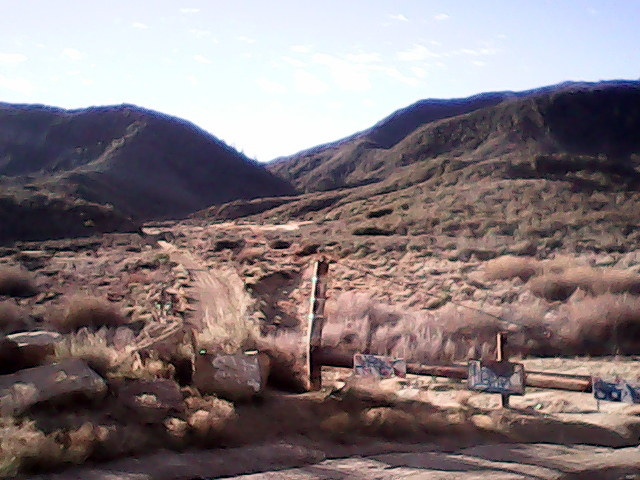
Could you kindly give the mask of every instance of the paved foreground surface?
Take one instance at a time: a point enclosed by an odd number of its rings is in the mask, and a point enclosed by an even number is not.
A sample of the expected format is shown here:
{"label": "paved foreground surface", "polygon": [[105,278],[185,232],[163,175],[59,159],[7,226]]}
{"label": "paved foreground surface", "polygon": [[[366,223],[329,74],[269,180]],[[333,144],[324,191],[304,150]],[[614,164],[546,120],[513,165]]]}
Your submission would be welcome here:
{"label": "paved foreground surface", "polygon": [[[136,459],[127,459],[92,468],[82,468],[60,474],[35,477],[40,479],[63,480],[77,479],[98,480],[162,480],[224,478],[248,480],[348,480],[489,479],[582,479],[627,480],[640,479],[640,447],[610,448],[579,445],[535,444],[490,444],[444,452],[436,445],[415,446],[386,444],[370,447],[370,454],[328,459],[324,452],[310,448],[285,444],[185,453],[164,452]],[[376,450],[390,453],[372,453]]]}
{"label": "paved foreground surface", "polygon": [[342,480],[369,479],[373,480],[412,479],[446,480],[461,479],[467,480],[476,479],[576,479],[580,478],[607,479],[640,479],[640,450],[636,447],[616,449],[580,446],[565,446],[545,444],[519,445],[498,444],[464,449],[452,453],[429,451],[405,453],[392,453],[368,457],[326,460],[317,464],[276,472],[269,472],[232,477],[239,480],[304,480]]}

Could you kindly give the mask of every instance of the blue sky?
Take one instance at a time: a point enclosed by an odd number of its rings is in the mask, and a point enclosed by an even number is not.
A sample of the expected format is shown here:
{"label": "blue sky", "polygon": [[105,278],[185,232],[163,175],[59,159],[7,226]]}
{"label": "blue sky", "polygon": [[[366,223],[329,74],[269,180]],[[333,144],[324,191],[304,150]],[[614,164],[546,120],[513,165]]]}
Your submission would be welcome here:
{"label": "blue sky", "polygon": [[423,98],[451,98],[498,90],[522,90],[569,80],[636,79],[640,76],[639,1],[480,1],[300,1],[113,0],[109,1],[29,0],[0,0],[0,102],[39,103],[68,108],[131,103],[187,119],[262,162],[349,135],[368,127],[395,110]]}

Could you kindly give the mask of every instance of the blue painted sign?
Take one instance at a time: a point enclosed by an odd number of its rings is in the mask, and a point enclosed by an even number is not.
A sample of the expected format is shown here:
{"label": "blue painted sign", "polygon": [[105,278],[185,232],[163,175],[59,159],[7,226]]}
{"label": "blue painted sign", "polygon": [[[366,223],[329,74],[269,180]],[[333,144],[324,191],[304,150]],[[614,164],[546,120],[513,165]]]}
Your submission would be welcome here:
{"label": "blue painted sign", "polygon": [[632,404],[636,404],[640,403],[640,386],[633,386],[621,379],[618,379],[614,382],[607,382],[598,377],[594,377],[592,381],[594,397],[598,400],[617,402],[622,402]]}
{"label": "blue painted sign", "polygon": [[355,375],[360,376],[382,378],[390,378],[395,377],[406,378],[406,363],[404,360],[383,356],[356,353],[354,356],[354,371]]}
{"label": "blue painted sign", "polygon": [[468,378],[467,383],[469,389],[489,393],[493,393],[505,395],[524,395],[525,377],[523,364],[504,362],[483,362],[476,360],[471,360],[468,365]]}

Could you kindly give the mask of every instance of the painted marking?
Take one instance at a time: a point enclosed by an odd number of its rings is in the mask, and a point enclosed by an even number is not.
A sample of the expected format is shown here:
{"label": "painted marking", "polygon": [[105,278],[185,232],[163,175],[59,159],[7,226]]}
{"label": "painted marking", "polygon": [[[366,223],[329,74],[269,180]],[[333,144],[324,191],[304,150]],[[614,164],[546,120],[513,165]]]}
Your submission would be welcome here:
{"label": "painted marking", "polygon": [[522,364],[506,362],[482,362],[477,360],[473,360],[468,363],[469,370],[467,383],[469,389],[489,393],[493,393],[507,395],[524,395],[525,376],[524,371],[524,367]]}
{"label": "painted marking", "polygon": [[406,362],[401,359],[396,359],[391,357],[356,353],[354,356],[354,374],[357,376],[384,378],[390,378],[395,377],[406,378]]}
{"label": "painted marking", "polygon": [[599,401],[624,402],[622,403],[636,404],[640,403],[640,386],[633,386],[622,379],[618,379],[614,382],[607,382],[598,377],[594,377],[592,381],[594,397]]}

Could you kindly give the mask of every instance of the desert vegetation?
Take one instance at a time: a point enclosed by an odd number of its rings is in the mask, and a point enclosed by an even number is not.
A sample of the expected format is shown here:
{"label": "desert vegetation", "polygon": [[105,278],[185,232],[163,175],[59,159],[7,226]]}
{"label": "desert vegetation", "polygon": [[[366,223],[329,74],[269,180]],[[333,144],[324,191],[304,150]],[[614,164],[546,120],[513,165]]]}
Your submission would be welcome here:
{"label": "desert vegetation", "polygon": [[[219,192],[199,180],[218,168],[208,162],[198,173],[178,171],[187,178],[162,203],[154,200],[165,193],[156,189],[138,206],[139,191],[111,199],[115,186],[92,185],[90,175],[81,177],[77,191],[48,191],[51,183],[19,185],[9,179],[0,208],[16,226],[0,243],[0,325],[0,474],[12,476],[165,448],[224,447],[296,437],[311,442],[357,443],[373,437],[425,442],[440,434],[483,435],[502,440],[522,440],[521,417],[554,423],[546,415],[565,411],[562,403],[541,401],[516,412],[490,412],[448,383],[437,388],[408,379],[391,387],[366,385],[328,370],[328,389],[299,397],[261,390],[257,396],[236,399],[195,385],[208,377],[193,372],[213,359],[256,349],[268,359],[270,388],[301,391],[308,380],[306,346],[313,261],[321,257],[330,262],[322,346],[344,353],[370,352],[431,364],[462,364],[471,359],[494,359],[496,332],[507,333],[507,357],[533,362],[571,362],[575,356],[616,358],[637,354],[640,344],[640,229],[637,142],[632,139],[612,149],[615,131],[601,123],[603,140],[580,139],[577,130],[557,122],[564,95],[538,95],[502,103],[503,96],[482,97],[457,105],[420,103],[351,138],[271,165],[278,179],[216,141],[212,146],[225,151],[225,162],[239,161],[252,182]],[[130,167],[125,146],[138,141],[143,151],[147,132],[163,123],[149,113],[124,107],[107,112],[119,121],[100,153],[116,170]],[[612,104],[599,104],[586,86],[576,101],[600,109],[605,118],[616,105],[621,109],[626,92],[617,92]],[[146,218],[183,214],[207,206],[187,219],[139,226],[127,216],[135,210]],[[48,217],[43,231],[21,231],[25,211]],[[439,388],[452,394],[453,407],[439,408],[424,398]],[[145,185],[167,184],[177,176],[171,166]],[[264,195],[293,195],[255,199],[253,184],[265,180]],[[193,138],[193,128],[181,125],[174,138]],[[207,192],[206,201],[190,194],[193,181]],[[28,380],[45,367],[52,378]],[[89,173],[93,165],[89,156],[77,159]],[[208,206],[218,195],[232,203]],[[168,201],[172,206],[161,215],[155,210]],[[114,205],[90,203],[92,196]],[[90,234],[116,230],[134,233]],[[552,439],[567,441],[560,432]]]}

